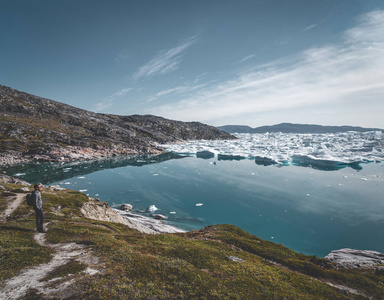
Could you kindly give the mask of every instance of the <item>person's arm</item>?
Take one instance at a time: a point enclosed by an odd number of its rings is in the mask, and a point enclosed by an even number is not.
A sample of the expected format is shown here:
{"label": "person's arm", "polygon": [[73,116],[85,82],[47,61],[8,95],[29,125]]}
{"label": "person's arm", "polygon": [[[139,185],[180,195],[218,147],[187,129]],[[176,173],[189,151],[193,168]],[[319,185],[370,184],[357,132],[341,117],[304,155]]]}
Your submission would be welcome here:
{"label": "person's arm", "polygon": [[31,195],[34,195],[34,201],[36,202],[34,202],[37,209],[41,210],[42,208],[42,204],[41,193],[37,191],[36,191]]}

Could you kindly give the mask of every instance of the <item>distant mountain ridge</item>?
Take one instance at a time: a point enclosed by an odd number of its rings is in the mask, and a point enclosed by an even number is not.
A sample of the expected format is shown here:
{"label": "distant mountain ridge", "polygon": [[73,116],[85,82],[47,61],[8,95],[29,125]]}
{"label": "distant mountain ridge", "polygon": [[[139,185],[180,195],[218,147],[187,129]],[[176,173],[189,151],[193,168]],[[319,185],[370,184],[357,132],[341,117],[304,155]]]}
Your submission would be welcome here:
{"label": "distant mountain ridge", "polygon": [[235,137],[214,127],[197,122],[187,122],[175,121],[151,115],[140,115],[124,116],[95,113],[48,99],[43,98],[0,85],[0,165],[4,163],[2,157],[14,157],[27,160],[36,159],[57,161],[87,158],[101,158],[121,155],[151,153],[159,153],[163,150],[158,144],[173,143],[187,140],[204,139],[208,140],[219,139],[235,139]]}
{"label": "distant mountain ridge", "polygon": [[276,125],[264,126],[253,128],[249,126],[241,125],[232,125],[218,126],[217,128],[223,131],[230,133],[262,133],[271,132],[294,133],[334,133],[352,131],[362,132],[373,131],[384,131],[384,129],[372,128],[366,128],[355,126],[326,126],[310,124],[300,124],[286,123],[282,123]]}

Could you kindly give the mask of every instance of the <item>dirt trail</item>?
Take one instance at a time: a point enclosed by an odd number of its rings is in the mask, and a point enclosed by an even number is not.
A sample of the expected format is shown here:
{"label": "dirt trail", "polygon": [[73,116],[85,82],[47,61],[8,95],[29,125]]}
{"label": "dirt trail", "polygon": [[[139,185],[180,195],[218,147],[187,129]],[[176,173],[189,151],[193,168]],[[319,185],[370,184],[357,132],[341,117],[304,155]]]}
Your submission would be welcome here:
{"label": "dirt trail", "polygon": [[26,194],[17,194],[17,195],[13,200],[9,200],[8,205],[8,206],[4,212],[0,213],[0,221],[6,221],[7,217],[11,215],[14,210],[25,200]]}
{"label": "dirt trail", "polygon": [[[92,254],[92,249],[88,247],[74,243],[49,244],[46,239],[46,234],[42,233],[34,233],[34,239],[39,245],[50,248],[54,250],[51,261],[47,263],[24,269],[16,276],[0,283],[0,299],[18,299],[25,296],[30,289],[34,289],[48,299],[50,298],[59,299],[66,293],[68,297],[69,286],[75,282],[74,276],[66,276],[64,281],[59,278],[55,278],[48,281],[42,281],[48,274],[57,268],[64,265],[73,260],[80,262],[87,265],[87,269],[82,273],[85,275],[92,275],[98,273],[101,265],[100,260]],[[0,217],[5,221],[7,216],[12,213],[25,198],[25,194],[18,194],[15,200],[11,202],[9,206],[6,210]],[[49,224],[46,224],[46,228],[49,229]]]}

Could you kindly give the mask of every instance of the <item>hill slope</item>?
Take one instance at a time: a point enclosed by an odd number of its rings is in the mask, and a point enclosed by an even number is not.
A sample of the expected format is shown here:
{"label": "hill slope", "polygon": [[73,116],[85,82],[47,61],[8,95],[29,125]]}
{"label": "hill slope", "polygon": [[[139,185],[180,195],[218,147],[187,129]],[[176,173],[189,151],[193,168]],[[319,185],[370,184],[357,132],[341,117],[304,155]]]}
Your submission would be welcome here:
{"label": "hill slope", "polygon": [[[368,299],[382,299],[384,293],[383,276],[371,269],[346,269],[338,268],[326,259],[299,254],[283,246],[258,238],[232,225],[214,225],[193,232],[170,234],[144,234],[121,224],[87,219],[81,214],[80,207],[89,200],[85,194],[69,190],[56,192],[52,189],[44,189],[43,194],[48,233],[42,234],[33,232],[35,224],[34,215],[24,201],[19,206],[9,217],[1,217],[7,205],[26,191],[22,184],[1,183],[0,192],[0,298],[47,299]],[[15,284],[19,278],[24,278],[22,284]],[[27,278],[24,274],[34,274]]]}
{"label": "hill slope", "polygon": [[216,127],[219,129],[226,132],[231,133],[262,133],[271,132],[294,133],[332,133],[352,131],[364,132],[371,131],[384,131],[383,129],[373,128],[366,128],[354,126],[327,126],[307,124],[300,124],[284,123],[275,125],[252,128],[248,126],[240,125],[228,125]]}
{"label": "hill slope", "polygon": [[15,156],[52,160],[103,157],[124,154],[151,153],[157,153],[163,150],[156,145],[195,139],[234,139],[234,137],[211,126],[196,122],[183,122],[170,120],[150,115],[121,116],[95,113],[47,99],[35,96],[0,85],[0,150],[3,155],[8,154]]}

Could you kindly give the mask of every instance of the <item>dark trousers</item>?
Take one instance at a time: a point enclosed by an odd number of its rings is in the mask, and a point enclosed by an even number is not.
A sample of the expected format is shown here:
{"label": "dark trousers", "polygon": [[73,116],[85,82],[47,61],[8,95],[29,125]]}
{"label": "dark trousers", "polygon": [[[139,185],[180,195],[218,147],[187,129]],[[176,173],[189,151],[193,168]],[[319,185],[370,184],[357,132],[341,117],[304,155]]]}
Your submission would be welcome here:
{"label": "dark trousers", "polygon": [[43,210],[41,209],[39,209],[35,207],[34,208],[36,215],[36,223],[37,231],[43,231],[44,216]]}

